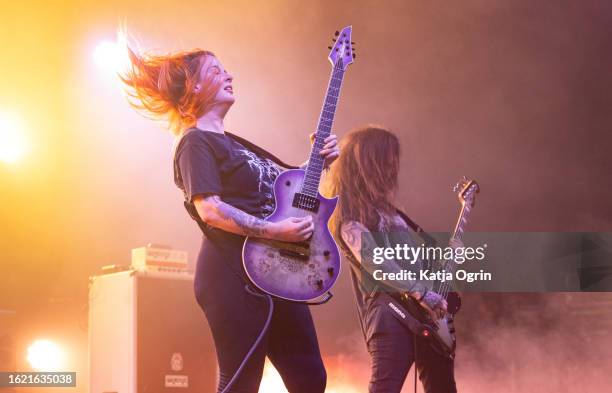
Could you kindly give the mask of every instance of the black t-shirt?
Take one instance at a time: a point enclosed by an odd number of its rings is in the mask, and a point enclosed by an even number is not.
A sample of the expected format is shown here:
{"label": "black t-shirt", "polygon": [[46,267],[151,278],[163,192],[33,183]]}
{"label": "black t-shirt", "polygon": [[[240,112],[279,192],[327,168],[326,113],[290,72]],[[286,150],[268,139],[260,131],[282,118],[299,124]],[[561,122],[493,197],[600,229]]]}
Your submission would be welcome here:
{"label": "black t-shirt", "polygon": [[191,201],[195,195],[219,195],[224,202],[256,217],[263,218],[272,213],[275,207],[273,192],[274,181],[283,169],[276,163],[251,151],[227,134],[201,130],[195,128],[188,130],[177,146],[174,161],[174,177],[176,185],[183,191],[187,200]]}

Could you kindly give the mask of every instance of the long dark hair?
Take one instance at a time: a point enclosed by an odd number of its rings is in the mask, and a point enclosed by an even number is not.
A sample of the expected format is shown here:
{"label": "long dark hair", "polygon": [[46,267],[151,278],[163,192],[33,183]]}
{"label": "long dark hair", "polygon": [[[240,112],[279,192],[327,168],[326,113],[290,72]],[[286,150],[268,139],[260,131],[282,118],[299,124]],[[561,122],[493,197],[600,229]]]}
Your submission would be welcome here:
{"label": "long dark hair", "polygon": [[339,202],[331,222],[331,229],[335,236],[339,236],[342,224],[351,221],[358,221],[372,231],[378,231],[382,213],[391,216],[396,213],[393,199],[398,186],[398,181],[400,146],[397,136],[384,127],[375,125],[368,125],[353,130],[343,137],[340,143],[341,153],[338,159],[332,166],[325,183],[326,195],[339,195]]}

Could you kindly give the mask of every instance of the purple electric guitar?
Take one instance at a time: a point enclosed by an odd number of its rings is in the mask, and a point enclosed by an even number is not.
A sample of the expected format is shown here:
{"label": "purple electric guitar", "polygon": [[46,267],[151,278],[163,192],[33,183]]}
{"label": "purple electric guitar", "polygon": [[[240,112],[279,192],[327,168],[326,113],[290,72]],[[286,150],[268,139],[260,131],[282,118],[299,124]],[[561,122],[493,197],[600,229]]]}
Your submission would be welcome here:
{"label": "purple electric guitar", "polygon": [[344,73],[354,57],[351,39],[351,26],[336,33],[335,44],[330,49],[329,59],[332,64],[332,71],[309,159],[305,170],[299,169],[289,170],[281,173],[275,181],[274,190],[276,209],[266,220],[276,222],[292,217],[311,215],[314,223],[314,233],[308,241],[293,243],[250,237],[246,239],[243,248],[243,262],[245,271],[252,282],[260,289],[271,295],[288,300],[303,302],[309,302],[326,294],[335,283],[340,271],[340,258],[338,248],[328,228],[328,222],[337,204],[337,198],[327,199],[319,194],[319,184],[324,165],[320,152],[324,144],[324,139],[330,135]]}

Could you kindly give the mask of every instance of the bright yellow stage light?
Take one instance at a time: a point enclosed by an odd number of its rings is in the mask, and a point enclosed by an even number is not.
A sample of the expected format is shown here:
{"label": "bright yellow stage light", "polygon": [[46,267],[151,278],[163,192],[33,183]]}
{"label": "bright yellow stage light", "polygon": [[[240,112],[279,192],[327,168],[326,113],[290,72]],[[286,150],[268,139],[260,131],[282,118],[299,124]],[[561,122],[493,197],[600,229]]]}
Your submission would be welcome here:
{"label": "bright yellow stage light", "polygon": [[64,355],[59,346],[48,340],[36,340],[28,349],[27,359],[33,369],[37,371],[59,371],[63,367]]}
{"label": "bright yellow stage light", "polygon": [[103,41],[97,45],[93,53],[94,62],[103,70],[114,74],[126,70],[129,64],[129,58],[127,52],[127,48],[125,40],[120,37],[116,42],[112,41]]}
{"label": "bright yellow stage light", "polygon": [[0,113],[0,161],[1,161],[11,164],[19,160],[25,152],[26,146],[23,126],[16,118],[5,113]]}

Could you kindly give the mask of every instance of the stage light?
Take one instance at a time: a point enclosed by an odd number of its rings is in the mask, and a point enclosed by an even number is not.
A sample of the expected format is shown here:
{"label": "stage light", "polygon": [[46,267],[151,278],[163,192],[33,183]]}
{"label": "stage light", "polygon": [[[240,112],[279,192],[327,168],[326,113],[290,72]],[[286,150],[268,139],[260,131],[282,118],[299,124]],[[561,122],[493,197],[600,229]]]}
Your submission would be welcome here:
{"label": "stage light", "polygon": [[37,340],[27,349],[27,359],[33,369],[37,371],[59,371],[63,367],[64,355],[61,349],[54,343],[48,340]]}
{"label": "stage light", "polygon": [[129,61],[125,39],[122,39],[120,35],[117,41],[103,41],[97,45],[93,53],[94,60],[98,67],[104,71],[114,75],[125,70],[129,66]]}
{"label": "stage light", "polygon": [[270,362],[266,360],[263,374],[260,386],[259,393],[267,393],[271,392],[278,393],[286,393],[288,392],[284,384],[280,375],[274,367]]}
{"label": "stage light", "polygon": [[5,113],[0,113],[0,161],[11,164],[19,160],[24,154],[26,146],[23,126],[15,117]]}

